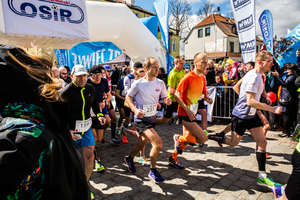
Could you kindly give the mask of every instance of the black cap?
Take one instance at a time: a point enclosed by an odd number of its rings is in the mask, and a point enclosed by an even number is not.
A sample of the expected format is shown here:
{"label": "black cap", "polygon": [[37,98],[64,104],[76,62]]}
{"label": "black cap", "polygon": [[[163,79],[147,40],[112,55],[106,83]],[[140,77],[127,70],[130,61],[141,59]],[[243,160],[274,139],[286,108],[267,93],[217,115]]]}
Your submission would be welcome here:
{"label": "black cap", "polygon": [[104,68],[98,65],[95,65],[91,67],[89,71],[90,74],[102,73],[102,68]]}
{"label": "black cap", "polygon": [[143,68],[143,64],[142,63],[138,61],[139,62],[135,62],[133,66],[135,68]]}

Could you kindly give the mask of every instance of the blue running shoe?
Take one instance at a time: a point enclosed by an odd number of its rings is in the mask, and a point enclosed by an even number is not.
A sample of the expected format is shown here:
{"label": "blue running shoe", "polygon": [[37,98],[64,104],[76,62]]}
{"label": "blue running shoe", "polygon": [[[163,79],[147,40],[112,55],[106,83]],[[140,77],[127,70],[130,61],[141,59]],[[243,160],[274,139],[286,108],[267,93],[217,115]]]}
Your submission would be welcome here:
{"label": "blue running shoe", "polygon": [[125,162],[128,168],[128,171],[132,173],[136,173],[136,169],[134,164],[133,159],[127,156],[127,157],[124,158],[124,162]]}
{"label": "blue running shoe", "polygon": [[184,169],[184,166],[180,163],[178,159],[174,159],[171,155],[169,158],[169,165],[175,168],[182,169]]}
{"label": "blue running shoe", "polygon": [[155,183],[161,183],[165,180],[160,174],[157,170],[158,169],[150,169],[150,173],[149,171],[148,177],[152,179]]}

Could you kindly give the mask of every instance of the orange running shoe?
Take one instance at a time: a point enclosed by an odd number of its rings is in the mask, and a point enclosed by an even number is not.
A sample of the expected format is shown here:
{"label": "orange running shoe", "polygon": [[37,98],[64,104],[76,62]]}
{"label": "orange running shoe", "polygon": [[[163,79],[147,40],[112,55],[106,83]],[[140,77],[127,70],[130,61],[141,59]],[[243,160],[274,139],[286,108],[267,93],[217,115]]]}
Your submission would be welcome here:
{"label": "orange running shoe", "polygon": [[128,143],[127,137],[125,135],[123,136],[122,137],[122,143]]}

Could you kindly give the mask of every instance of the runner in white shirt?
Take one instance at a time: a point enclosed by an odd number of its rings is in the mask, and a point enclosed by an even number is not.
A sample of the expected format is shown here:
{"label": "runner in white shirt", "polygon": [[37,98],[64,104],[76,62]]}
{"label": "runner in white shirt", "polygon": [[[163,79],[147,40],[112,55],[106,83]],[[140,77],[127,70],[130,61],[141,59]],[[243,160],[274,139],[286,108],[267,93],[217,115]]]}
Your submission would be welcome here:
{"label": "runner in white shirt", "polygon": [[249,71],[243,78],[242,84],[240,88],[239,97],[238,101],[234,108],[232,112],[232,116],[231,120],[232,124],[231,131],[231,137],[227,137],[223,135],[210,135],[209,138],[218,142],[219,143],[224,143],[229,145],[234,146],[238,145],[243,136],[246,129],[248,129],[251,134],[256,142],[256,156],[258,164],[259,174],[257,180],[258,184],[272,189],[276,184],[274,181],[267,177],[266,170],[266,151],[267,141],[263,129],[263,125],[257,113],[257,109],[272,112],[276,114],[281,114],[282,110],[282,107],[276,106],[273,107],[266,104],[260,102],[260,98],[264,90],[263,74],[269,71],[273,65],[273,59],[272,54],[267,51],[260,51],[256,56],[255,68]]}
{"label": "runner in white shirt", "polygon": [[[160,175],[156,168],[156,164],[160,150],[162,149],[162,141],[159,135],[154,129],[155,125],[157,106],[160,98],[164,100],[167,105],[171,105],[171,100],[167,97],[167,93],[166,88],[164,82],[156,78],[158,74],[159,66],[158,62],[155,58],[149,57],[151,58],[147,58],[144,64],[144,68],[146,72],[146,76],[134,82],[127,95],[125,100],[127,104],[134,113],[134,117],[137,129],[139,136],[138,142],[132,151],[124,160],[130,172],[135,173],[136,169],[134,165],[133,159],[137,154],[144,146],[144,138],[148,139],[152,145],[150,156],[151,163],[150,164],[150,171],[148,176],[152,179],[157,183],[163,182],[164,178]],[[132,101],[134,97],[136,104]]]}

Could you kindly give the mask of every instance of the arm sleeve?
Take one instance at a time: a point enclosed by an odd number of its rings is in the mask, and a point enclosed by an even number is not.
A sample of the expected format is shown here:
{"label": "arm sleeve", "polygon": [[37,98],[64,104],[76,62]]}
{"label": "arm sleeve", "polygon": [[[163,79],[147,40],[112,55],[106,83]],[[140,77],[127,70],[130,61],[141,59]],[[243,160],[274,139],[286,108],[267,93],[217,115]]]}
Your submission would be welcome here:
{"label": "arm sleeve", "polygon": [[255,93],[259,92],[257,91],[259,87],[258,86],[258,76],[249,76],[247,80],[242,80],[246,82],[245,91],[245,92],[249,92],[257,94]]}
{"label": "arm sleeve", "polygon": [[135,97],[138,92],[138,82],[134,82],[132,86],[129,90],[127,94],[127,95],[131,97]]}
{"label": "arm sleeve", "polygon": [[96,96],[96,92],[94,88],[92,86],[91,91],[92,95],[91,95],[93,99],[92,100],[92,109],[95,115],[96,113],[97,117],[100,112],[101,114],[98,102]]}

